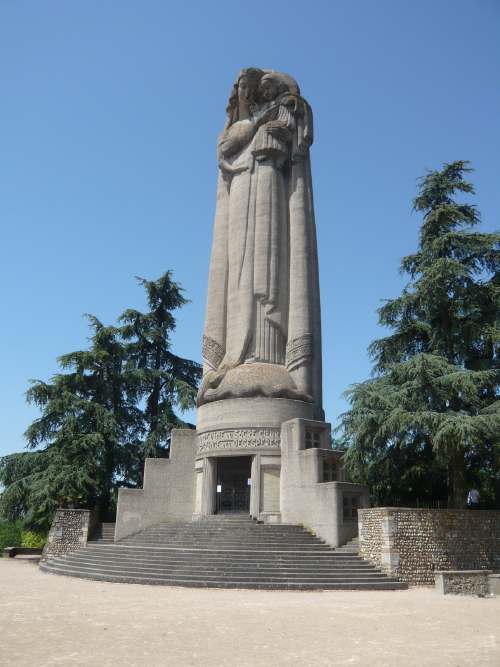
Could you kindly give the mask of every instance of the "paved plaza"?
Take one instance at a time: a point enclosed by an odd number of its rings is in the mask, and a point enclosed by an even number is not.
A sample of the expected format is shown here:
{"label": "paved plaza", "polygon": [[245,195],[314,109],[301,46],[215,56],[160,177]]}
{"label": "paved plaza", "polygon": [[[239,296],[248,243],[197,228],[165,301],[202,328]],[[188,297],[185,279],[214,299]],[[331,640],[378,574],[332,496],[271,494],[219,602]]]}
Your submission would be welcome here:
{"label": "paved plaza", "polygon": [[44,574],[30,561],[0,559],[0,663],[2,667],[35,665],[42,667],[82,665],[105,666],[233,666],[320,665],[416,666],[437,665],[454,667],[500,665],[500,597],[484,599],[437,595],[433,590],[421,588],[394,592],[274,592],[178,588],[102,583]]}

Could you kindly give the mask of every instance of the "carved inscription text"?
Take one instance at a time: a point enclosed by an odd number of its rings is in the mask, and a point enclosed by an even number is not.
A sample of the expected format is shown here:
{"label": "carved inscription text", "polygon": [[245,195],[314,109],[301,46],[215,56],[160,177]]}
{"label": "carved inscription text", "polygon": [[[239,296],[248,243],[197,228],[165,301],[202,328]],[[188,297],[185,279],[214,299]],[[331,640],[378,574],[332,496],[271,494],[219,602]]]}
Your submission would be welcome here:
{"label": "carved inscription text", "polygon": [[227,429],[212,431],[200,434],[198,438],[198,452],[203,453],[214,450],[233,449],[274,448],[280,448],[280,428],[266,428]]}

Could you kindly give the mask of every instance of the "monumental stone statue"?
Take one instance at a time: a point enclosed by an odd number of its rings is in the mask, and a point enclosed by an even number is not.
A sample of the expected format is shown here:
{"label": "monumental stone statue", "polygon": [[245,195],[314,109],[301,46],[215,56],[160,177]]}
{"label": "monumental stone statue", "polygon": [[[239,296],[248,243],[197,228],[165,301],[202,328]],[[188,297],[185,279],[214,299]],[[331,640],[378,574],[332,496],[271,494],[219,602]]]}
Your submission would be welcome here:
{"label": "monumental stone statue", "polygon": [[226,124],[218,142],[219,173],[203,347],[204,375],[198,398],[198,406],[223,399],[261,397],[292,399],[312,404],[314,418],[322,420],[321,335],[317,253],[309,151],[313,138],[313,120],[310,106],[301,95],[297,82],[289,75],[275,71],[251,68],[242,70],[232,88],[228,102]]}
{"label": "monumental stone statue", "polygon": [[331,450],[331,426],[323,419],[321,383],[321,333],[317,250],[309,153],[313,140],[312,111],[293,78],[281,72],[251,68],[242,70],[232,88],[227,107],[227,119],[217,147],[218,167],[217,201],[209,275],[207,307],[203,344],[204,375],[199,389],[196,430],[173,430],[169,459],[146,459],[143,489],[119,489],[115,539],[121,539],[156,523],[197,520],[229,512],[243,513],[260,522],[305,525],[328,543],[339,547],[356,533],[355,510],[367,505],[367,488],[346,482],[341,453]]}

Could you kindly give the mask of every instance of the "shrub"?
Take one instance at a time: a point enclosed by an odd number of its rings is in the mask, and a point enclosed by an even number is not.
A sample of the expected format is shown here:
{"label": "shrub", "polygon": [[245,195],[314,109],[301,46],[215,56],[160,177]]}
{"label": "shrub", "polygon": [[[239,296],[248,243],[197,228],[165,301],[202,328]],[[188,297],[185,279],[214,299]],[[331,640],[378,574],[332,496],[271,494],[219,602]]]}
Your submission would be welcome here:
{"label": "shrub", "polygon": [[21,535],[22,529],[21,522],[4,522],[0,521],[0,552],[7,547],[21,546]]}
{"label": "shrub", "polygon": [[43,548],[47,540],[47,535],[31,531],[21,531],[21,546],[27,548]]}

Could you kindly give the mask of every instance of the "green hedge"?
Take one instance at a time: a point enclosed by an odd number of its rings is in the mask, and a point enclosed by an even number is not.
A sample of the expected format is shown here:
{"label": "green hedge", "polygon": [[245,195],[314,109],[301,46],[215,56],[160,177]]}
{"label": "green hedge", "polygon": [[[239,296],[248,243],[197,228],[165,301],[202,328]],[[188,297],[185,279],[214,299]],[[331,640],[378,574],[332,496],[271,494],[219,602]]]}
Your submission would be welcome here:
{"label": "green hedge", "polygon": [[0,552],[7,547],[17,547],[42,548],[46,541],[47,537],[46,535],[27,530],[23,530],[22,522],[6,522],[0,521]]}
{"label": "green hedge", "polygon": [[21,546],[21,542],[22,526],[21,522],[9,523],[11,522],[0,522],[0,552],[7,547],[14,546]]}

